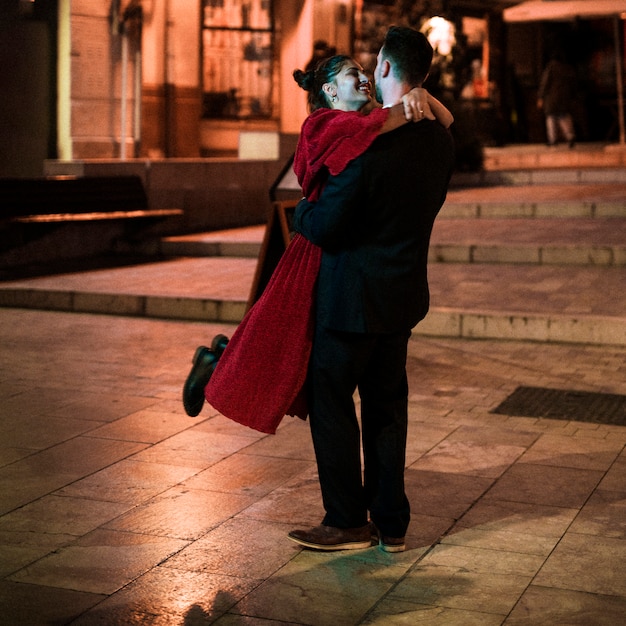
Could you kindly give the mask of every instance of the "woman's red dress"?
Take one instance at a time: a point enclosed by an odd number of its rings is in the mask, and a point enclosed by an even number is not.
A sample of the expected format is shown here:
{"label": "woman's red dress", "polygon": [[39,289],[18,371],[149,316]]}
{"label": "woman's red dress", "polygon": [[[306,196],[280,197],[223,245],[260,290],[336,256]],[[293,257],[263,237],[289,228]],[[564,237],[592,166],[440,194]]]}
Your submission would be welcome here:
{"label": "woman's red dress", "polygon": [[[322,250],[297,233],[283,255],[261,297],[248,312],[232,336],[205,390],[206,401],[226,417],[261,432],[273,434],[286,414],[306,419],[307,411],[305,384],[313,336],[315,288]],[[386,109],[374,109],[369,115],[319,108],[304,121],[296,151],[293,167],[306,197],[313,201],[318,198],[327,176],[339,174],[348,163],[365,151],[376,137],[387,116]]]}

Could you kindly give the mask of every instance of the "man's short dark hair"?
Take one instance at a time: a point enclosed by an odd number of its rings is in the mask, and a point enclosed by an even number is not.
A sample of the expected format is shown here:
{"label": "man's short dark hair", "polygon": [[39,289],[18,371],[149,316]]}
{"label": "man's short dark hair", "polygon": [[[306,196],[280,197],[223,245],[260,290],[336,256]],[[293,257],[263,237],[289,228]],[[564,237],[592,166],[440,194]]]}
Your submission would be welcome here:
{"label": "man's short dark hair", "polygon": [[382,58],[390,61],[397,79],[412,86],[420,86],[428,75],[433,57],[433,48],[424,34],[411,28],[398,26],[391,26],[387,33],[382,48]]}

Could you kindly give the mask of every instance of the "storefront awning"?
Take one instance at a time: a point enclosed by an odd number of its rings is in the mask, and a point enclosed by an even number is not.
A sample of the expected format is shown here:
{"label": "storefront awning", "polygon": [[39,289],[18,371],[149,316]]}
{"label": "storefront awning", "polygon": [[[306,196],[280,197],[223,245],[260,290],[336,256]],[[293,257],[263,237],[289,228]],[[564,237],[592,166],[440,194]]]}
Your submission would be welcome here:
{"label": "storefront awning", "polygon": [[626,14],[626,0],[529,0],[503,10],[503,17],[505,22],[519,22],[561,20],[571,20],[577,18],[586,18],[618,16],[622,13]]}
{"label": "storefront awning", "polygon": [[503,10],[503,18],[505,22],[519,22],[571,20],[577,18],[588,19],[604,17],[612,17],[614,25],[614,38],[616,74],[616,84],[618,107],[619,137],[619,143],[624,145],[626,141],[624,114],[623,73],[622,55],[620,47],[620,19],[626,19],[626,0],[596,0],[592,2],[587,0],[529,0]]}

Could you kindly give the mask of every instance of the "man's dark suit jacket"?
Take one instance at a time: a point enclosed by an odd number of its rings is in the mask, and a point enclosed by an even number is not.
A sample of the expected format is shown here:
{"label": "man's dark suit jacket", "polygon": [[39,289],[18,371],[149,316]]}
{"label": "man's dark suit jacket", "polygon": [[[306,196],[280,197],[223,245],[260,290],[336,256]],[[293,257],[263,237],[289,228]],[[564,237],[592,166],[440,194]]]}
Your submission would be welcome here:
{"label": "man's dark suit jacket", "polygon": [[428,247],[434,220],[445,199],[454,161],[454,149],[451,135],[437,122],[426,120],[418,123],[409,123],[391,132],[379,136],[365,153],[352,162],[340,175],[330,177],[318,202],[313,203],[303,200],[298,204],[294,218],[294,228],[323,250],[317,289],[317,323],[334,330],[362,333],[390,333],[410,330],[426,315],[429,305],[427,270]]}

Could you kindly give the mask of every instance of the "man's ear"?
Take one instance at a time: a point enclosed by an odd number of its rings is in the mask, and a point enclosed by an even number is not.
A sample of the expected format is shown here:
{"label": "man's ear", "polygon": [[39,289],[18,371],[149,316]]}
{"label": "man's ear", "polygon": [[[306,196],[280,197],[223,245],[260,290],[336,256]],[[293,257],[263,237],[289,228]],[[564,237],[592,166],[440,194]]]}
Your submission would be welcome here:
{"label": "man's ear", "polygon": [[381,76],[386,78],[389,74],[391,70],[391,66],[388,60],[383,60],[381,64]]}

